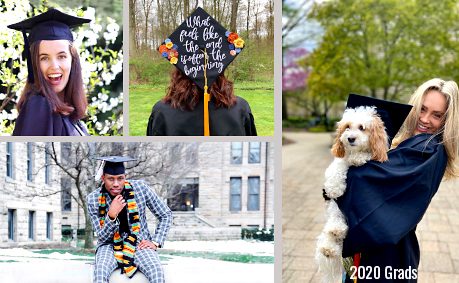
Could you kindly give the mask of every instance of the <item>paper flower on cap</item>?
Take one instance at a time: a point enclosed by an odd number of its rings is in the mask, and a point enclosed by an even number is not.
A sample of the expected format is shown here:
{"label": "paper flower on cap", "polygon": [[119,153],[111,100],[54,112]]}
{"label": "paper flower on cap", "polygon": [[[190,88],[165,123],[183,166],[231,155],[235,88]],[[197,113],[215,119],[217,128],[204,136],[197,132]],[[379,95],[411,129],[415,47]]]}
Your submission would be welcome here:
{"label": "paper flower on cap", "polygon": [[231,50],[230,53],[233,57],[234,56],[237,54],[235,50]]}
{"label": "paper flower on cap", "polygon": [[234,40],[234,46],[237,48],[243,48],[244,46],[244,41],[240,38],[236,38],[238,39]]}
{"label": "paper flower on cap", "polygon": [[170,49],[172,50],[168,51],[168,59],[170,59],[174,57],[177,58],[178,54],[178,52],[174,49]]}
{"label": "paper flower on cap", "polygon": [[173,58],[170,58],[170,63],[175,65],[178,61],[179,60],[175,57],[171,57]]}
{"label": "paper flower on cap", "polygon": [[239,35],[238,37],[238,34],[234,33],[230,33],[228,36],[228,42],[232,44],[234,43],[234,40],[238,39]]}
{"label": "paper flower on cap", "polygon": [[166,51],[162,53],[162,55],[164,58],[168,58],[169,55],[167,51]]}
{"label": "paper flower on cap", "polygon": [[168,37],[165,41],[165,43],[167,43],[171,42],[171,41]]}
{"label": "paper flower on cap", "polygon": [[166,42],[166,46],[169,50],[170,49],[173,47],[173,43],[172,42],[168,42],[167,44]]}
{"label": "paper flower on cap", "polygon": [[168,49],[164,43],[163,45],[161,45],[158,49],[160,53],[168,52],[167,51]]}

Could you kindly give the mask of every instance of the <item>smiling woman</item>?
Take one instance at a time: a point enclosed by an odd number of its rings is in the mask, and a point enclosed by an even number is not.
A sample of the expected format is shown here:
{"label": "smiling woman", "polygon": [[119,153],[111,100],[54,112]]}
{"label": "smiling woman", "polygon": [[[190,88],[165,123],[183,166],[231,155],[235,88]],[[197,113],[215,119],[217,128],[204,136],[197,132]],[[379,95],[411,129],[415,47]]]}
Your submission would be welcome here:
{"label": "smiling woman", "polygon": [[[17,107],[19,113],[13,135],[26,136],[88,136],[86,128],[79,120],[84,116],[87,106],[87,100],[84,92],[80,62],[77,50],[73,45],[73,36],[70,29],[88,22],[91,20],[71,16],[54,9],[50,9],[44,13],[7,27],[23,31],[28,67],[28,79],[22,94],[18,102]],[[25,32],[29,32],[29,37],[25,36]],[[30,43],[30,50],[27,44]]]}

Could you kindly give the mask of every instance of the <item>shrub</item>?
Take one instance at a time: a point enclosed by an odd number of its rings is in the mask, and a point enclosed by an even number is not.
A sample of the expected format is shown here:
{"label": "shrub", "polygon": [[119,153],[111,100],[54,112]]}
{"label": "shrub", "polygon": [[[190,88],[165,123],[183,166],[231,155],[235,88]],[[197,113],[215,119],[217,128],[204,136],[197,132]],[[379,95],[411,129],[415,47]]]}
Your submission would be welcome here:
{"label": "shrub", "polygon": [[252,239],[262,241],[274,241],[274,229],[258,228],[254,229],[242,229],[241,236],[242,239]]}

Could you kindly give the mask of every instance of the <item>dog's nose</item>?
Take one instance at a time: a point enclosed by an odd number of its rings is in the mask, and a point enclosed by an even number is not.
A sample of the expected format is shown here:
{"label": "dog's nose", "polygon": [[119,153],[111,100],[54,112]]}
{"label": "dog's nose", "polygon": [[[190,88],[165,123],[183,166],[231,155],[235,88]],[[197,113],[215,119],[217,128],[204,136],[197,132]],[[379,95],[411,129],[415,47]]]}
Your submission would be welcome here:
{"label": "dog's nose", "polygon": [[354,142],[356,138],[349,137],[348,140],[351,144],[352,143]]}

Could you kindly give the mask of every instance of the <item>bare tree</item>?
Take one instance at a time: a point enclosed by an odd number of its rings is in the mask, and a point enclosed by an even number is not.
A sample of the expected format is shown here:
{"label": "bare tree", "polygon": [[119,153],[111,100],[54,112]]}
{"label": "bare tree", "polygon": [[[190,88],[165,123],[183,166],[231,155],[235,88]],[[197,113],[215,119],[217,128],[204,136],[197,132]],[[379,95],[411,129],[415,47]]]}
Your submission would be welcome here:
{"label": "bare tree", "polygon": [[238,30],[236,29],[237,13],[239,4],[239,0],[232,0],[231,20],[230,25],[230,29],[232,32],[236,32]]}

